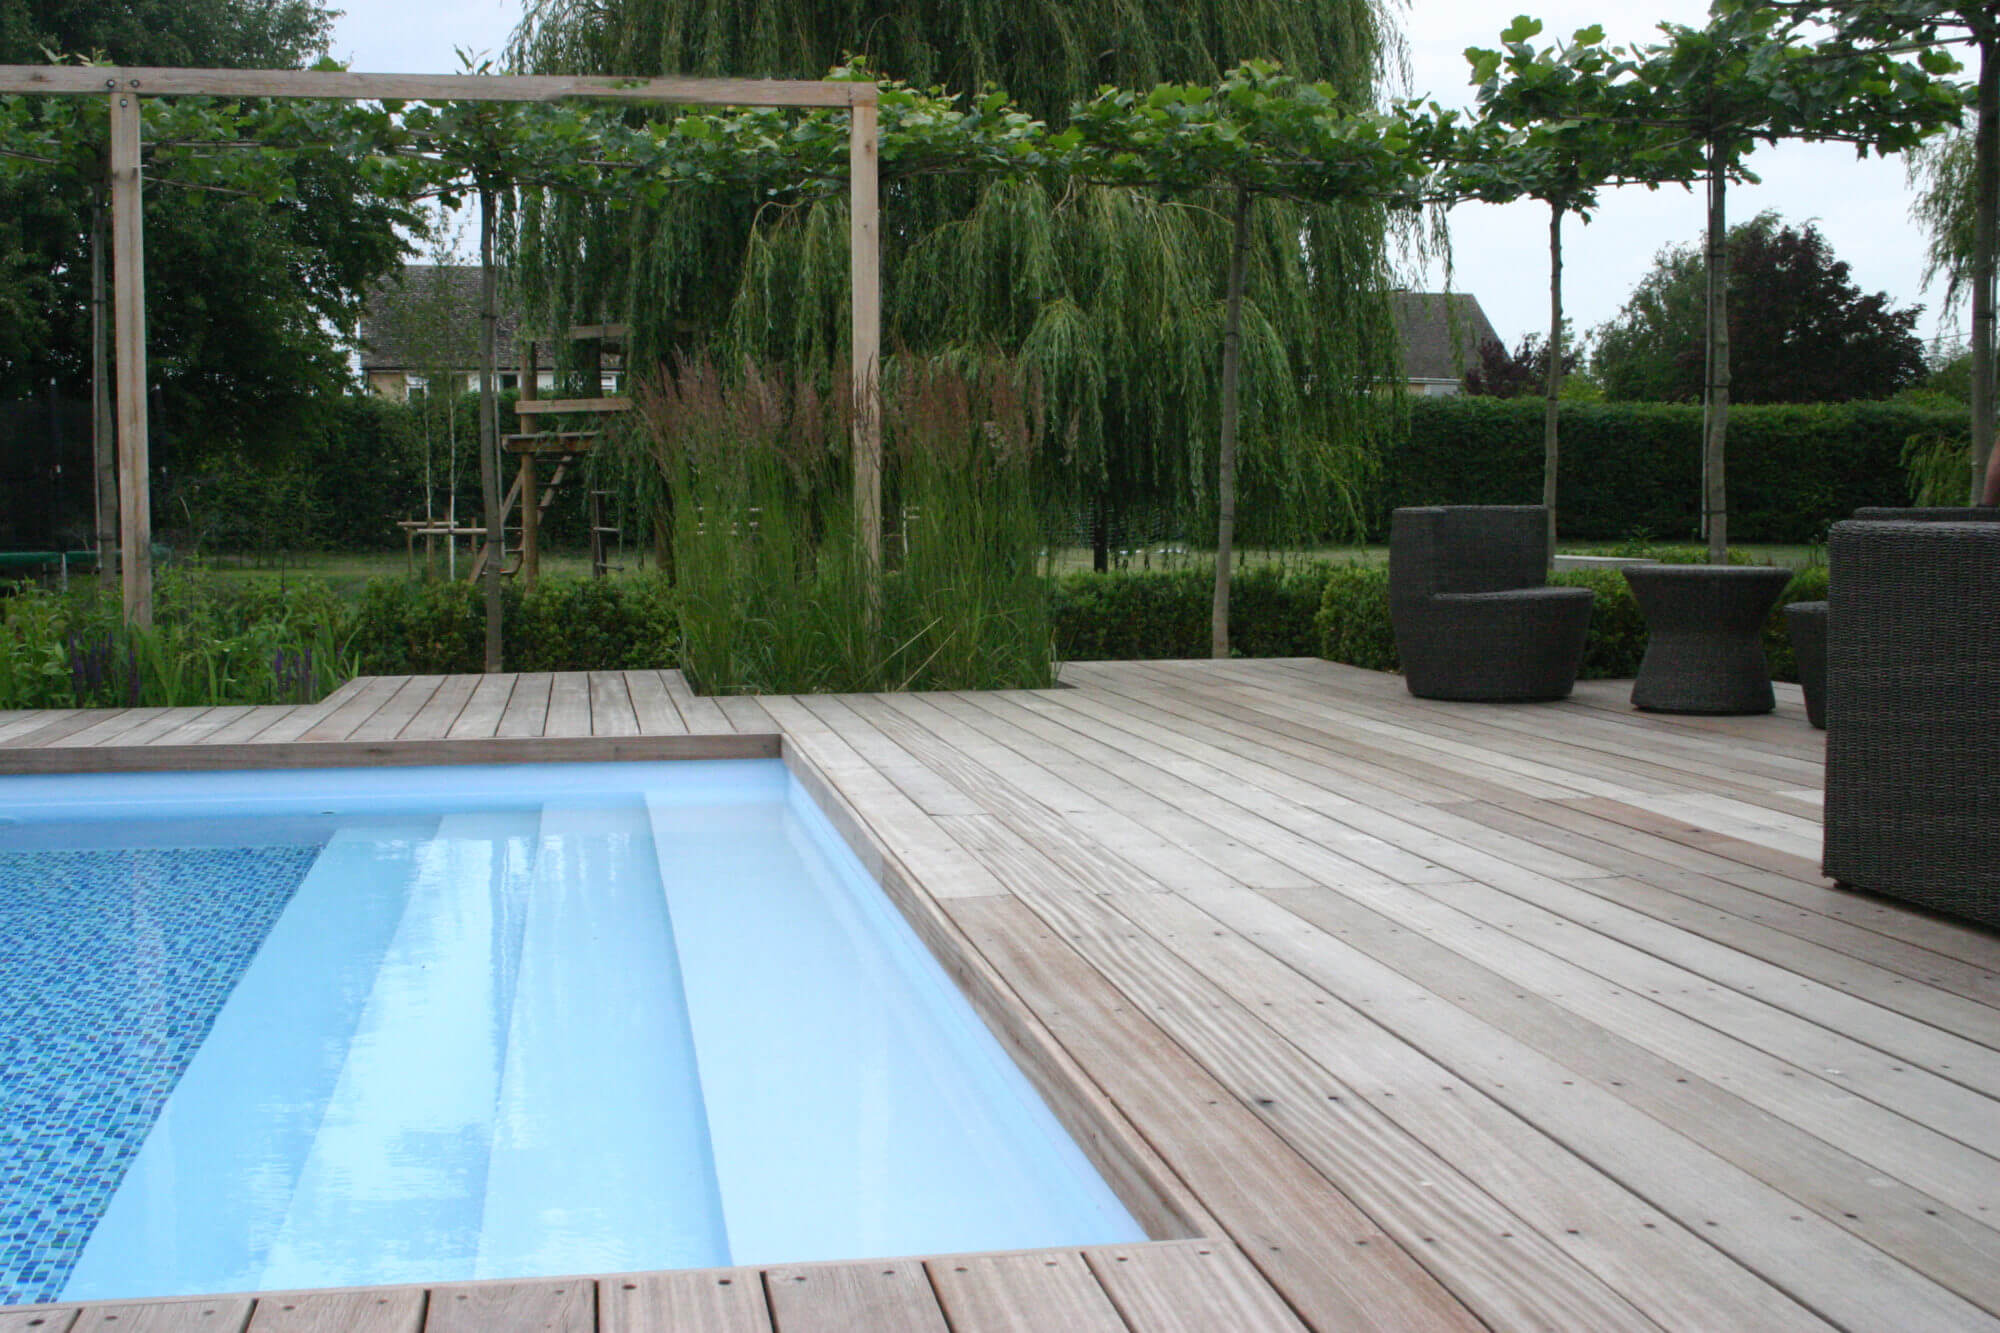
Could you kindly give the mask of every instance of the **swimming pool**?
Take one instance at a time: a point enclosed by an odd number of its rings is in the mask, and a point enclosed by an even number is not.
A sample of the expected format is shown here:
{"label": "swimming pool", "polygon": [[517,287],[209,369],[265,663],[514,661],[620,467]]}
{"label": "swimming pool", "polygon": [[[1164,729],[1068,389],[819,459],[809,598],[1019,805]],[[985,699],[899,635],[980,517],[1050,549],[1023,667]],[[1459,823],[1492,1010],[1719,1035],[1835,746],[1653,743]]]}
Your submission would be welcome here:
{"label": "swimming pool", "polygon": [[806,794],[776,759],[4,778],[0,787],[0,1303],[609,1272],[1134,1241],[1145,1235]]}

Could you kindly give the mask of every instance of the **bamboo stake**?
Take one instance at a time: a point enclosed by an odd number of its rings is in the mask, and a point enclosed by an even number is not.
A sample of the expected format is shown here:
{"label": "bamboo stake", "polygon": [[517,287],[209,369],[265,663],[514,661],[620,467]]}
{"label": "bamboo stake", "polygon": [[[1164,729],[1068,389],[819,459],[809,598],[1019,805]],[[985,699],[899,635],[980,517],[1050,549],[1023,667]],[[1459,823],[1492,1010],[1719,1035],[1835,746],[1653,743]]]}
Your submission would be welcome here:
{"label": "bamboo stake", "polygon": [[109,94],[111,118],[112,229],[121,567],[123,610],[126,623],[144,628],[152,625],[152,586],[142,196],[142,132],[140,100],[136,93],[114,91]]}

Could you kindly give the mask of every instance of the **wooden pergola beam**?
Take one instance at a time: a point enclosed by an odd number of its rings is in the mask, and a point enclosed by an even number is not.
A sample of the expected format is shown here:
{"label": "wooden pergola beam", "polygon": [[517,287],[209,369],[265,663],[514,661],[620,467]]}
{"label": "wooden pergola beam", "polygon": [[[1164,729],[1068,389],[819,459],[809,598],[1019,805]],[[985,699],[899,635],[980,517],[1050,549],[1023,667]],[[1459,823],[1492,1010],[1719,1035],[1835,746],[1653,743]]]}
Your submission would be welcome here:
{"label": "wooden pergola beam", "polygon": [[744,79],[388,74],[335,71],[194,69],[55,65],[47,66],[0,66],[0,94],[69,94],[133,92],[141,94],[360,100],[551,102],[572,98],[715,106],[846,107],[877,102],[877,87],[870,83]]}
{"label": "wooden pergola beam", "polygon": [[[148,625],[153,621],[143,255],[141,97],[171,95],[349,100],[548,102],[577,98],[674,105],[850,108],[851,350],[855,408],[853,435],[855,504],[859,539],[871,570],[880,569],[881,414],[879,401],[880,309],[878,88],[871,83],[745,79],[376,74],[335,71],[187,69],[144,67],[0,65],[0,94],[107,95],[111,105],[112,230],[121,566],[124,615],[130,624]],[[489,353],[482,370],[489,395],[497,370]],[[486,526],[496,529],[501,517],[489,513]],[[492,451],[495,441],[482,439],[482,453]]]}

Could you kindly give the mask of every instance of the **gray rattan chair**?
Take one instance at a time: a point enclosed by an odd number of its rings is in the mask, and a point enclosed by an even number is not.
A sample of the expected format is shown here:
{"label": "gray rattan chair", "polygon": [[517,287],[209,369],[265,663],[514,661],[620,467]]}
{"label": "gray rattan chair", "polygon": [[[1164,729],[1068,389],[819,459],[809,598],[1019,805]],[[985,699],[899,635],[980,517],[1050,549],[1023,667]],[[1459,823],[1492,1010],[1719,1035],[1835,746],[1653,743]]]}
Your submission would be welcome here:
{"label": "gray rattan chair", "polygon": [[2000,860],[1993,843],[2000,821],[2000,558],[2000,522],[1878,521],[1836,523],[1831,533],[1826,715],[1827,733],[1824,869],[1835,880],[2000,927]]}
{"label": "gray rattan chair", "polygon": [[1545,587],[1548,558],[1546,510],[1538,505],[1399,508],[1392,516],[1390,584],[1392,622],[1408,688],[1419,697],[1450,700],[1521,701],[1561,699],[1571,692],[1581,659],[1594,595],[1588,589]]}

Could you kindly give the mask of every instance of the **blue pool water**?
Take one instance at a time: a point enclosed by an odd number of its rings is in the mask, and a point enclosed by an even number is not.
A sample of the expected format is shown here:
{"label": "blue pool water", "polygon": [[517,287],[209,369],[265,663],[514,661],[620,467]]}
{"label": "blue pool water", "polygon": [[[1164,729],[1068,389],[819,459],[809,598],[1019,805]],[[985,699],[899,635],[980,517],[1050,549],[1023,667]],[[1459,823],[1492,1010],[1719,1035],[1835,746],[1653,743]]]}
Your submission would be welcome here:
{"label": "blue pool water", "polygon": [[656,1269],[1130,1241],[1144,1236],[896,911],[778,761],[0,778],[0,1303]]}

